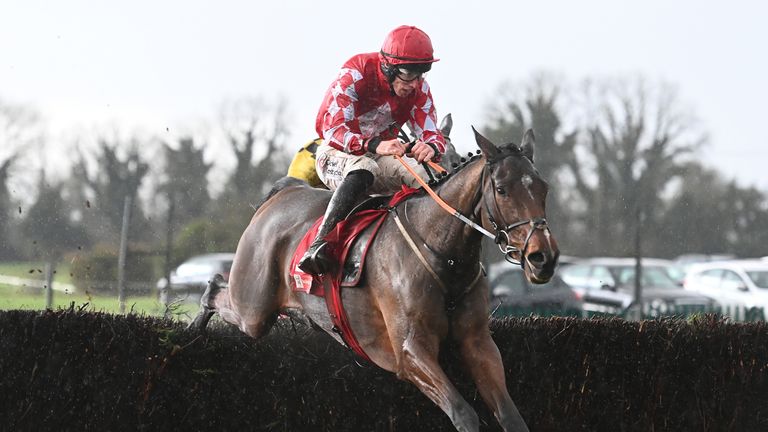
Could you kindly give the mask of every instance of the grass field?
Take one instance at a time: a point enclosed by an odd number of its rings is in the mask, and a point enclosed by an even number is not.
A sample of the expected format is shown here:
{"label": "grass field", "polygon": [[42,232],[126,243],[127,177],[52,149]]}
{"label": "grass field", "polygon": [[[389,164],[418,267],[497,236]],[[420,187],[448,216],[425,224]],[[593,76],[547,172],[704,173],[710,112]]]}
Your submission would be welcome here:
{"label": "grass field", "polygon": [[[84,308],[88,310],[112,313],[119,313],[120,307],[116,295],[111,296],[80,293],[67,293],[53,289],[53,302],[52,309],[67,309],[74,303],[75,308]],[[0,283],[0,310],[11,310],[15,309],[30,310],[45,310],[45,295],[42,289],[15,286]],[[29,262],[5,262],[0,264],[0,275],[28,279],[44,280],[45,276],[45,263]],[[166,306],[159,302],[155,295],[147,295],[133,296],[127,295],[125,302],[125,311],[155,316],[163,316],[166,311]],[[169,313],[181,320],[187,320],[196,315],[199,306],[193,302],[173,302],[168,307]],[[72,284],[72,279],[68,264],[59,264],[54,274],[54,288],[59,284]]]}
{"label": "grass field", "polygon": [[[70,308],[73,302],[76,308],[84,307],[89,310],[113,313],[119,313],[119,305],[117,296],[94,295],[83,293],[65,293],[54,289],[52,310]],[[14,286],[0,283],[0,310],[41,310],[45,308],[45,299],[44,292],[40,289]],[[0,275],[42,280],[45,276],[45,264],[32,262],[6,262],[0,264]],[[141,313],[154,316],[161,316],[165,314],[166,306],[160,303],[154,295],[143,295],[133,297],[128,295],[125,301],[125,311],[130,312]],[[197,312],[199,306],[195,303],[184,303],[169,304],[169,312],[181,320],[191,319]],[[68,264],[59,264],[54,275],[54,288],[58,284],[68,284],[72,282]]]}
{"label": "grass field", "polygon": [[[74,308],[84,308],[88,310],[112,313],[119,313],[119,305],[117,297],[80,294],[70,294],[54,291],[52,309],[67,309],[74,303]],[[26,288],[0,286],[0,310],[41,310],[45,308],[45,298],[42,290],[33,290]],[[155,316],[165,315],[166,307],[158,301],[155,296],[142,296],[132,297],[128,296],[125,301],[125,311]],[[182,302],[184,303],[171,303],[168,307],[170,314],[184,321],[193,318],[199,308],[198,304]]]}

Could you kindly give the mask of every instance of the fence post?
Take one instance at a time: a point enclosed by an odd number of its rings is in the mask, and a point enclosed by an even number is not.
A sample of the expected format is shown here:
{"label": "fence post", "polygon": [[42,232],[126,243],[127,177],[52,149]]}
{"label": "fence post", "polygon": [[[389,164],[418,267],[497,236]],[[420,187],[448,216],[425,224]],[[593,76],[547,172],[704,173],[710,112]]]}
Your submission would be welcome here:
{"label": "fence post", "polygon": [[642,285],[642,243],[641,239],[642,223],[642,211],[639,202],[640,197],[635,197],[635,221],[634,244],[635,269],[634,288],[634,302],[637,306],[637,311],[633,315],[631,312],[631,320],[636,321],[642,320],[644,316]]}
{"label": "fence post", "polygon": [[125,266],[127,249],[128,231],[130,217],[131,197],[127,195],[124,202],[124,207],[122,223],[120,246],[118,261],[118,293],[119,313],[124,315],[125,311]]}
{"label": "fence post", "polygon": [[164,268],[164,275],[166,282],[165,286],[161,288],[161,302],[165,308],[164,314],[168,314],[168,304],[170,303],[171,287],[171,271],[173,236],[173,224],[175,213],[175,193],[171,192],[169,195],[169,207],[167,216],[166,237],[165,263]]}
{"label": "fence post", "polygon": [[45,283],[44,287],[45,299],[45,309],[52,309],[53,297],[53,291],[52,293],[53,285],[53,279],[54,265],[51,261],[45,263]]}

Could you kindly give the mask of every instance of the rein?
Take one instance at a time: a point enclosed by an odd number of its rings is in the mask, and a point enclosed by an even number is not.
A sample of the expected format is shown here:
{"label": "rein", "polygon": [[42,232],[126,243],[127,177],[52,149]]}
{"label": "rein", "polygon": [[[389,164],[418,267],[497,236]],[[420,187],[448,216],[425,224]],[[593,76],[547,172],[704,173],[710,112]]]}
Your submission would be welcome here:
{"label": "rein", "polygon": [[398,155],[393,155],[414,177],[423,188],[444,210],[464,223],[468,225],[482,234],[492,239],[496,239],[496,236],[491,233],[456,210],[442,200],[429,186],[413,169],[413,168]]}
{"label": "rein", "polygon": [[[481,193],[488,217],[496,233],[495,235],[465,216],[442,200],[418,174],[398,154],[393,156],[402,164],[441,208],[464,223],[487,237],[491,238],[498,246],[506,261],[524,268],[524,262],[523,257],[533,234],[536,229],[549,230],[546,219],[541,217],[523,220],[510,224],[504,224],[496,199],[493,199],[494,208],[501,222],[501,227],[495,220],[488,204],[486,194],[482,193],[485,186],[486,171],[490,170],[490,164],[486,163],[482,171],[481,188]],[[509,231],[525,225],[531,225],[521,249],[511,245]],[[520,253],[520,259],[515,259],[512,253]],[[491,178],[491,183],[494,188],[493,179]]]}

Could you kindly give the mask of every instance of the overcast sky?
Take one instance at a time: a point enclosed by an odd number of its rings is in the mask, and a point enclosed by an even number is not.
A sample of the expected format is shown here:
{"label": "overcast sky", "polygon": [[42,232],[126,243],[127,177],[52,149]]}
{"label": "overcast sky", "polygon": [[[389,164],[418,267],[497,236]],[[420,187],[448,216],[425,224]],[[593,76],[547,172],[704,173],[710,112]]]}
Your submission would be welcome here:
{"label": "overcast sky", "polygon": [[552,71],[574,81],[589,77],[639,75],[677,85],[681,99],[699,119],[701,128],[710,134],[710,145],[702,151],[703,160],[744,185],[755,185],[768,191],[764,165],[768,158],[767,119],[768,83],[768,3],[759,1],[541,1],[457,2],[421,0],[408,2],[266,1],[16,1],[0,0],[0,100],[33,106],[43,114],[53,137],[106,124],[157,135],[189,132],[205,120],[213,120],[221,100],[246,96],[288,99],[295,147],[314,137],[314,117],[324,92],[343,61],[353,54],[378,50],[387,32],[400,24],[418,25],[431,36],[439,62],[428,75],[439,116],[451,112],[455,122],[453,140],[467,150],[472,142],[470,126],[484,123],[487,104],[494,99],[502,82],[523,82],[539,70]]}

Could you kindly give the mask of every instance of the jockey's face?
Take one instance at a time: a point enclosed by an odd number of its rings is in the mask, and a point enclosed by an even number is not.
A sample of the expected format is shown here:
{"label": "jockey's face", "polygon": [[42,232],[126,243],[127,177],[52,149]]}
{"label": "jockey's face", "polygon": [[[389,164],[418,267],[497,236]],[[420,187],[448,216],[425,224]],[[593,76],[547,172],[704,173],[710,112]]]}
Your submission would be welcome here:
{"label": "jockey's face", "polygon": [[399,76],[397,76],[392,83],[393,90],[395,94],[399,97],[408,97],[414,92],[417,87],[421,85],[422,77],[420,76],[416,78],[409,81],[406,81]]}

